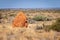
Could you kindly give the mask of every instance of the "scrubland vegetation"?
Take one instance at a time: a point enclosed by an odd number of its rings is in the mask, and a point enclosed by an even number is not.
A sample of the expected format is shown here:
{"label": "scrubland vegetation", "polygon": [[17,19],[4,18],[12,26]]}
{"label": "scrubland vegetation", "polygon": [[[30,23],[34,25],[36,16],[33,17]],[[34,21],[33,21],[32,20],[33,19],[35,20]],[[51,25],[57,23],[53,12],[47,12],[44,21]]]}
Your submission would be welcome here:
{"label": "scrubland vegetation", "polygon": [[[0,9],[0,40],[60,40],[60,9]],[[28,19],[28,24],[29,22],[28,28],[12,28],[12,23],[14,18],[18,12],[21,12],[19,11],[23,11],[26,15]]]}

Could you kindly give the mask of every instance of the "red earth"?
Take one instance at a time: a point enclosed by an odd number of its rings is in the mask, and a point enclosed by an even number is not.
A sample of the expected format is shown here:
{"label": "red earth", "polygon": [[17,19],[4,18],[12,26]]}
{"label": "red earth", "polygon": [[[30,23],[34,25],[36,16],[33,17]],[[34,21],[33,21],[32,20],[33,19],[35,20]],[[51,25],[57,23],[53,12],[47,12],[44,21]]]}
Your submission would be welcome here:
{"label": "red earth", "polygon": [[14,19],[12,24],[14,28],[15,27],[27,27],[28,26],[27,19],[26,15],[22,12],[19,12]]}

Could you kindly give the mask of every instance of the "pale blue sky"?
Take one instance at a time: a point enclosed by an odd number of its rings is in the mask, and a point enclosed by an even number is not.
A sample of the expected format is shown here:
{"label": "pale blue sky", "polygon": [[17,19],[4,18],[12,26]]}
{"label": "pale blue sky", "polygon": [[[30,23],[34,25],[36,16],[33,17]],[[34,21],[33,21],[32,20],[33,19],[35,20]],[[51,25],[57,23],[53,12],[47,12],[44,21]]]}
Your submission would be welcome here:
{"label": "pale blue sky", "polygon": [[0,0],[0,8],[60,8],[60,0]]}

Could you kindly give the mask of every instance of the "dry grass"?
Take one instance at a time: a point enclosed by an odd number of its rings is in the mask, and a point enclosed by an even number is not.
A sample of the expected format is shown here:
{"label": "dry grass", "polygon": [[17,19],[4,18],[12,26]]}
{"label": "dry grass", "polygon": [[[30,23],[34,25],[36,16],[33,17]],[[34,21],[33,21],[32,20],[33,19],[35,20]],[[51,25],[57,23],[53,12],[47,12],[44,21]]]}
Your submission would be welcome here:
{"label": "dry grass", "polygon": [[[57,40],[58,38],[60,38],[60,37],[57,37],[57,35],[56,32],[53,31],[50,31],[50,32],[46,32],[44,30],[42,30],[42,33],[41,30],[36,30],[33,28],[32,30],[31,28],[12,28],[10,25],[5,26],[5,28],[2,25],[0,25],[0,40]],[[9,26],[8,28],[7,26]],[[55,38],[56,36],[57,38]],[[9,27],[11,27],[9,28]]]}
{"label": "dry grass", "polygon": [[[36,12],[32,11],[25,12],[25,13],[27,16],[27,17],[31,19],[37,15],[40,15],[45,16],[52,19],[52,21],[34,21],[34,23],[32,24],[29,23],[29,27],[27,28],[18,28],[20,27],[16,28],[12,28],[11,24],[13,19],[14,19],[14,16],[21,10],[13,10],[15,11],[11,10],[2,11],[4,10],[0,11],[0,13],[1,13],[3,17],[0,21],[1,21],[0,28],[0,40],[60,40],[60,33],[58,32],[53,31],[45,32],[45,30],[41,29],[39,29],[39,30],[35,28],[39,27],[43,27],[43,23],[45,25],[50,25],[55,22],[56,17],[57,18],[60,18],[60,14],[56,12],[57,13],[55,13],[51,11],[52,12],[45,11],[47,12],[41,11],[37,12],[36,10]],[[5,18],[4,15],[7,15]],[[7,20],[6,18],[7,16]],[[10,16],[10,14],[11,14],[11,15]],[[30,19],[30,21],[31,21],[31,20]],[[37,27],[37,25],[38,25],[38,26]],[[59,34],[59,35],[58,36],[58,34]]]}

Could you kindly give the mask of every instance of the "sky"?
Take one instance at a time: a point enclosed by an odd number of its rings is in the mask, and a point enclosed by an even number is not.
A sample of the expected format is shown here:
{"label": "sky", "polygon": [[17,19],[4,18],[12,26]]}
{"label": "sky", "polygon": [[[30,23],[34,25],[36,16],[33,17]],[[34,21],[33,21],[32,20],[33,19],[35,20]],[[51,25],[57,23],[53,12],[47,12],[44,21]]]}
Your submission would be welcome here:
{"label": "sky", "polygon": [[0,8],[60,8],[60,0],[0,0]]}

